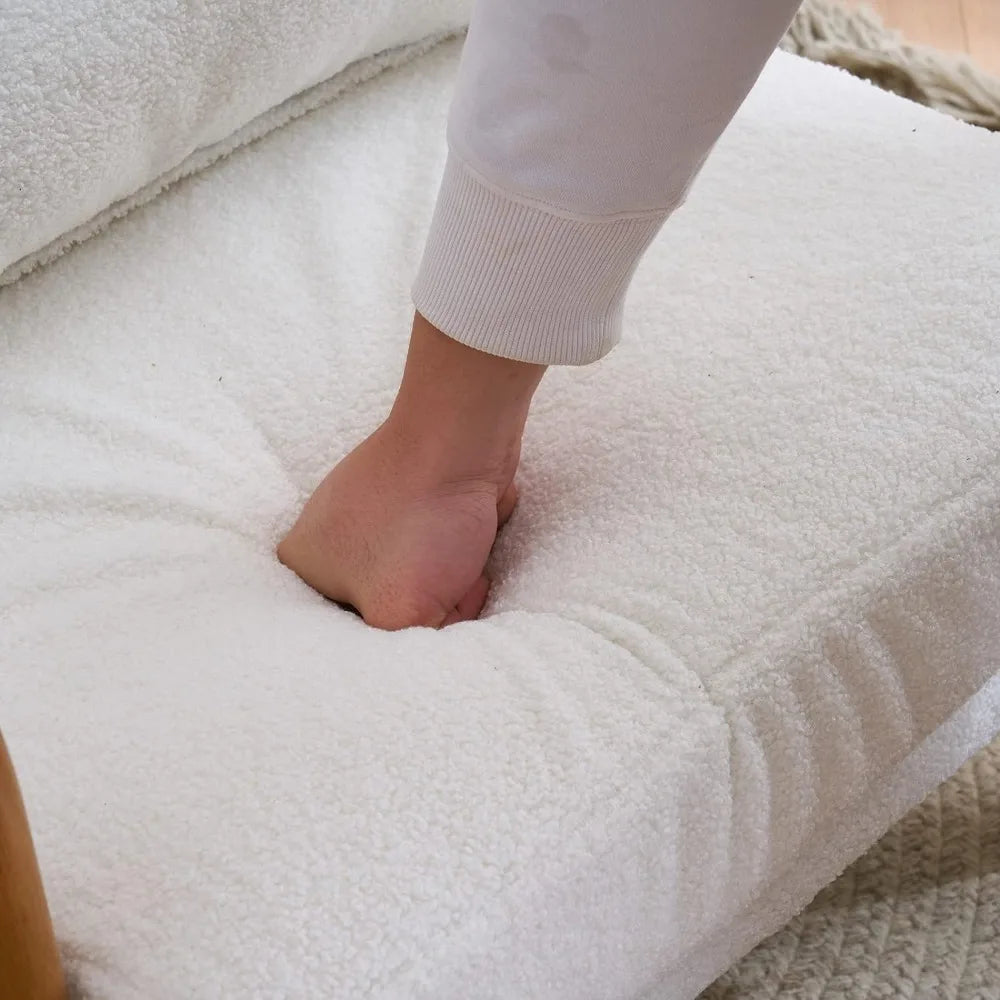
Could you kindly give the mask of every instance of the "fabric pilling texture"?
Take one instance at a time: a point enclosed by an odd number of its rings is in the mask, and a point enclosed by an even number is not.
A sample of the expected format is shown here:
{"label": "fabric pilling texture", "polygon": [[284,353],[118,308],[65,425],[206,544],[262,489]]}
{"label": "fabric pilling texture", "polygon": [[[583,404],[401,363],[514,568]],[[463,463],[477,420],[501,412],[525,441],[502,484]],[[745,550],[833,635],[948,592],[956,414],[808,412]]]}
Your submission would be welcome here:
{"label": "fabric pilling texture", "polygon": [[[462,30],[471,7],[467,0],[434,0],[406,5],[406,18],[398,19],[392,2],[309,7],[310,0],[294,5],[255,0],[255,18],[243,17],[244,6],[230,3],[181,7],[155,0],[129,5],[69,0],[44,0],[26,16],[3,10],[0,42],[0,164],[0,217],[6,221],[0,244],[0,287],[53,259],[175,183],[384,68],[400,64],[425,49],[429,38]],[[1000,127],[1000,83],[966,61],[905,43],[869,12],[821,0],[806,0],[781,43],[785,50],[844,68],[914,100],[993,129]],[[308,86],[354,60],[360,63],[319,85]],[[597,338],[595,357],[615,338]],[[275,59],[275,50],[283,47],[295,56]],[[44,86],[36,85],[41,66],[47,66]],[[375,48],[392,45],[375,59],[367,58]],[[268,82],[267,71],[277,63],[281,70]],[[225,72],[224,88],[211,74]],[[280,22],[280,31],[268,30],[273,18]],[[213,58],[203,59],[206,40]]]}
{"label": "fabric pilling texture", "polygon": [[[246,129],[239,142],[253,137],[263,124],[280,121],[268,113],[283,102],[333,76],[357,60],[463,27],[468,18],[468,0],[230,0],[178,3],[172,0],[34,0],[29,4],[0,4],[0,285],[7,283],[102,227],[115,216],[230,149],[234,132]],[[246,127],[261,116],[256,129]]]}
{"label": "fabric pilling texture", "polygon": [[376,632],[313,593],[275,560],[274,545],[320,477],[388,412],[405,355],[413,278],[445,160],[444,125],[459,48],[450,43],[323,106],[184,182],[61,258],[0,290],[0,661],[4,734],[17,763],[59,936],[80,954],[79,981],[98,1000],[343,997],[385,1000],[689,1000],[795,913],[1000,729],[1000,472],[998,205],[982,197],[1000,171],[997,138],[825,68],[778,52],[679,211],[649,248],[625,305],[623,342],[599,367],[552,370],[541,386],[523,444],[521,504],[491,557],[492,597],[482,620],[439,631]]}

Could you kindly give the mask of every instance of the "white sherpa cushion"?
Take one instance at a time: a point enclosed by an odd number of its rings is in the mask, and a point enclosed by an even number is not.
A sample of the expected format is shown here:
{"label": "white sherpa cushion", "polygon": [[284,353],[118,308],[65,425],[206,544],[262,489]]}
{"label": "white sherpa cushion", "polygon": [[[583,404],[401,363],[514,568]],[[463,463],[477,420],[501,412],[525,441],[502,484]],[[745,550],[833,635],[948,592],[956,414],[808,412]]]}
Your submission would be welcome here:
{"label": "white sherpa cushion", "polygon": [[537,398],[524,446],[522,503],[493,556],[494,593],[483,620],[436,632],[379,633],[317,596],[274,560],[272,548],[319,477],[385,415],[402,366],[409,313],[407,296],[443,163],[445,114],[458,51],[453,43],[276,133],[177,188],[55,263],[0,291],[0,649],[3,725],[20,771],[60,936],[85,956],[80,975],[99,1000],[337,999],[342,1000],[685,1000],[802,905],[911,804],[1000,729],[1000,525],[1000,381],[999,141],[833,71],[776,55],[681,211],[648,253],[628,302],[625,343],[596,367],[550,372]]}
{"label": "white sherpa cushion", "polygon": [[287,99],[333,75],[355,60],[459,27],[468,17],[469,0],[143,0],[33,0],[29,3],[0,3],[0,285],[54,256],[136,200],[152,196],[162,183],[228,152],[234,132]]}

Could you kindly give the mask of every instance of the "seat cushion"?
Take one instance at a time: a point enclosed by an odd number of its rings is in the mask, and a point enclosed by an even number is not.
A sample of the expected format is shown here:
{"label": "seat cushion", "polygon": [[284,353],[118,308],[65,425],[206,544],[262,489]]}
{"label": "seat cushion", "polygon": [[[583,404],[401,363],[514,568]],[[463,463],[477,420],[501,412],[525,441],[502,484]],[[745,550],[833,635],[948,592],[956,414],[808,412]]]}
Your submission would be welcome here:
{"label": "seat cushion", "polygon": [[539,392],[524,442],[521,503],[490,559],[494,590],[481,621],[383,634],[312,592],[274,559],[273,547],[320,476],[387,413],[402,366],[408,329],[408,295],[444,158],[444,122],[459,48],[449,43],[279,131],[182,184],[51,265],[0,291],[0,655],[5,733],[20,771],[59,934],[79,957],[81,981],[101,1000],[317,997],[465,1000],[688,998],[792,914],[903,812],[1000,730],[1000,524],[1000,389],[998,140],[828,69],[776,54],[690,196],[644,259],[627,305],[625,342],[602,364],[550,371]]}

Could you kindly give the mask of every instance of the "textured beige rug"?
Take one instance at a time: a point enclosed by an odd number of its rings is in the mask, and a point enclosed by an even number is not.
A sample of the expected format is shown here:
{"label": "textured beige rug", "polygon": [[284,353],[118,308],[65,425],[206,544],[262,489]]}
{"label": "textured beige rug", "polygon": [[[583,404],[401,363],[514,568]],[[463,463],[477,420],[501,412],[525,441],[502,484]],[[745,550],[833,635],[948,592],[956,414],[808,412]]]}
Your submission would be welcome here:
{"label": "textured beige rug", "polygon": [[887,29],[872,10],[846,7],[832,0],[805,0],[781,44],[782,48],[814,60],[841,67],[886,89],[974,124],[1000,132],[1000,80],[982,71],[966,56],[944,53],[933,48],[905,43],[898,32]]}
{"label": "textured beige rug", "polygon": [[817,897],[801,915],[750,954],[701,995],[701,1000],[838,1000],[996,1000],[1000,995],[1000,740],[967,763],[958,774],[888,832],[882,840]]}

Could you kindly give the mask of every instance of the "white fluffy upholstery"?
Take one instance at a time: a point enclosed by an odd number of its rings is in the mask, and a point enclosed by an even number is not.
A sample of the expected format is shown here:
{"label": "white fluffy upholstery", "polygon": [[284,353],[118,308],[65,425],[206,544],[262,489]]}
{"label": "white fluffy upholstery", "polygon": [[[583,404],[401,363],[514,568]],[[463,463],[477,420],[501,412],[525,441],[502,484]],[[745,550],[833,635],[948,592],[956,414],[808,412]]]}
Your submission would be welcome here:
{"label": "white fluffy upholstery", "polygon": [[152,197],[164,182],[228,152],[231,135],[288,98],[327,79],[357,59],[459,27],[467,20],[470,0],[114,0],[33,0],[0,5],[0,284],[12,280],[39,261],[49,259],[90,233],[92,220],[120,213],[132,199]]}
{"label": "white fluffy upholstery", "polygon": [[776,55],[680,213],[649,252],[628,304],[625,342],[600,366],[551,372],[539,394],[524,446],[522,504],[493,555],[494,595],[483,620],[442,631],[376,632],[311,592],[273,559],[272,547],[319,476],[385,414],[401,368],[407,330],[407,296],[443,160],[443,125],[458,46],[452,43],[276,133],[175,189],[61,259],[0,291],[0,651],[3,726],[18,764],[60,935],[84,953],[83,980],[100,1000],[327,997],[414,1000],[685,1000],[804,903],[912,803],[1000,729],[996,655],[1000,644],[1000,346],[997,342],[1000,142],[990,136],[889,96],[835,71]]}

